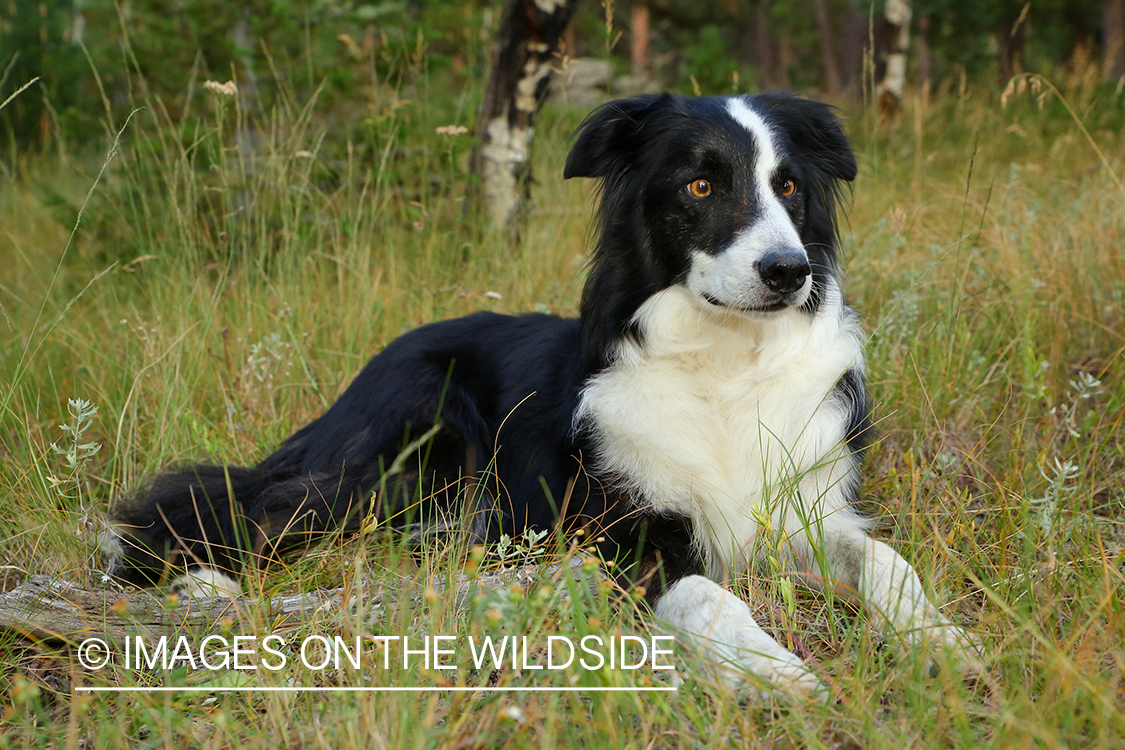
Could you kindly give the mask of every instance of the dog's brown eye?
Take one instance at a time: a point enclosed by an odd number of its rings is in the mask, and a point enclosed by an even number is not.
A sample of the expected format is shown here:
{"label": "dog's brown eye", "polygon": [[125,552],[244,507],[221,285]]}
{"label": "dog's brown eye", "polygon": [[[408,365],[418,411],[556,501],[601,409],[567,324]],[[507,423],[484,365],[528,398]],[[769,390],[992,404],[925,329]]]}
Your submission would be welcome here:
{"label": "dog's brown eye", "polygon": [[688,187],[692,195],[698,198],[703,198],[709,196],[712,190],[711,185],[708,180],[702,179],[692,180]]}
{"label": "dog's brown eye", "polygon": [[781,192],[782,196],[787,198],[792,196],[795,192],[796,188],[795,181],[786,179],[781,185]]}

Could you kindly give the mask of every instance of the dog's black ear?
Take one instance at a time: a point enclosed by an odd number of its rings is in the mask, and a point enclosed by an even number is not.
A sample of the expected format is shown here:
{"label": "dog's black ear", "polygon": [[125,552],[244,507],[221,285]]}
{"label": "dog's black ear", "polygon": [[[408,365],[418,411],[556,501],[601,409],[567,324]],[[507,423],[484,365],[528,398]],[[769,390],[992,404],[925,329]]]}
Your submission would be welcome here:
{"label": "dog's black ear", "polygon": [[589,114],[576,131],[577,138],[567,158],[564,170],[564,178],[581,177],[605,177],[624,165],[628,164],[640,153],[648,139],[644,131],[653,114],[673,106],[674,96],[667,94],[653,94],[609,102]]}
{"label": "dog's black ear", "polygon": [[849,182],[855,179],[857,172],[857,163],[850,144],[842,129],[834,107],[824,103],[803,99],[787,94],[771,92],[754,97],[756,105],[766,105],[774,119],[786,133],[797,150],[808,158],[812,165],[829,177]]}

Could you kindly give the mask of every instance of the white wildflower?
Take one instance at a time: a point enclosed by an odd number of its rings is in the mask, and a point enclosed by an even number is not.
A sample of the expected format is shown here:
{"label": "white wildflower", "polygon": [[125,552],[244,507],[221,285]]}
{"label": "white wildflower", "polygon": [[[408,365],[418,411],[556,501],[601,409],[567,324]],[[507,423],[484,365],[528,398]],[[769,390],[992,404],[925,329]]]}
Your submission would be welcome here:
{"label": "white wildflower", "polygon": [[440,135],[453,136],[463,135],[469,133],[467,127],[459,125],[447,125],[435,127],[435,132]]}
{"label": "white wildflower", "polygon": [[204,88],[213,91],[218,94],[224,96],[236,96],[238,92],[236,84],[232,81],[228,81],[224,83],[220,83],[212,80],[208,80],[203,83]]}

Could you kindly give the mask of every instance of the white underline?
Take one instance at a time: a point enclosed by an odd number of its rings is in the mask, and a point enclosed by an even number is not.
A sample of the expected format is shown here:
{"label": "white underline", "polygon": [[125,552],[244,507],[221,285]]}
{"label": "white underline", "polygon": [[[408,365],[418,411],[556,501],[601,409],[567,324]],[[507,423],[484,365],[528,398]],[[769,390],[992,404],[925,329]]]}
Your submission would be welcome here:
{"label": "white underline", "polygon": [[153,686],[123,687],[101,686],[75,686],[74,691],[80,692],[149,693],[184,692],[347,692],[626,692],[676,692],[678,687],[584,687],[562,686],[524,687],[507,686],[503,687],[479,687],[461,686],[443,687],[437,686],[415,687],[365,687],[361,686],[339,687],[313,686],[185,686],[181,687]]}

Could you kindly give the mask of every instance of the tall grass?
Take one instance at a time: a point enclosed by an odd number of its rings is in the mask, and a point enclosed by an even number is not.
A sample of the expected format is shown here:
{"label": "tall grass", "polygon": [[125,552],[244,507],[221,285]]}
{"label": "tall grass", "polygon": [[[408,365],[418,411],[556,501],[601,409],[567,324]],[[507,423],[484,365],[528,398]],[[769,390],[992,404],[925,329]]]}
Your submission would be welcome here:
{"label": "tall grass", "polygon": [[[785,644],[810,651],[834,698],[827,706],[792,705],[729,695],[700,679],[669,693],[230,694],[217,691],[236,677],[114,669],[89,678],[74,672],[70,656],[2,638],[3,745],[435,747],[810,747],[1120,747],[1125,738],[1125,608],[1121,596],[1125,542],[1125,259],[1125,198],[1111,169],[1122,172],[1121,98],[1110,92],[1063,86],[1108,167],[1058,100],[1027,91],[1004,102],[985,92],[912,101],[891,126],[845,104],[862,166],[844,242],[849,295],[867,317],[869,366],[880,439],[870,452],[866,497],[885,519],[878,532],[915,564],[951,617],[979,633],[990,675],[975,686],[885,647],[865,619],[765,574],[742,584],[762,621]],[[568,135],[583,113],[548,108],[537,139],[535,205],[519,249],[463,216],[465,137],[437,134],[452,108],[420,99],[385,106],[359,143],[325,144],[315,103],[284,100],[263,120],[248,118],[235,99],[205,91],[180,121],[142,100],[114,159],[92,158],[71,174],[43,156],[0,192],[0,300],[6,394],[0,419],[0,537],[7,566],[103,586],[93,538],[98,517],[143,478],[164,465],[204,459],[252,464],[335,399],[368,357],[406,329],[479,309],[575,313],[588,231],[590,186],[560,181]],[[512,564],[492,551],[434,542],[418,553],[406,552],[377,534],[338,540],[248,583],[256,593],[350,586],[347,608],[316,613],[286,640],[304,635],[628,634],[644,630],[629,593],[557,580],[492,592],[461,606],[431,588],[459,573]],[[413,669],[313,673],[298,667],[237,677],[251,685],[664,685],[651,671],[478,672],[462,661],[453,672]],[[212,684],[211,694],[71,694],[68,685],[86,680],[108,685]],[[265,610],[243,612],[243,629],[264,634],[277,625]],[[67,410],[72,398],[89,401],[82,421]],[[376,582],[391,588],[381,600],[371,599]],[[64,255],[80,207],[84,218]]]}

